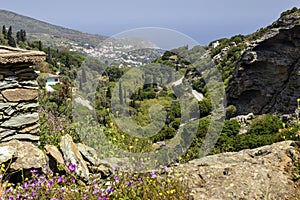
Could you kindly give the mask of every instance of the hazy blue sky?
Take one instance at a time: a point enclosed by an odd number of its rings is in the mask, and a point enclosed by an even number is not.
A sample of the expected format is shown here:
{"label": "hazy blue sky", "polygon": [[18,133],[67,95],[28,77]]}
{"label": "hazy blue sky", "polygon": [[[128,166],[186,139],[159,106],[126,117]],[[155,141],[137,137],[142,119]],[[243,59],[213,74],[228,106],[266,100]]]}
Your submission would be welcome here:
{"label": "hazy blue sky", "polygon": [[30,0],[26,1],[14,0],[2,0],[0,8],[8,10],[54,24],[90,33],[96,33],[110,36],[129,29],[144,27],[160,27],[173,29],[188,35],[202,44],[206,44],[210,41],[224,37],[228,37],[238,34],[246,34],[251,33],[262,27],[268,25],[279,17],[280,13],[295,6],[300,7],[300,0],[189,0],[105,0],[87,0],[83,1],[73,0]]}

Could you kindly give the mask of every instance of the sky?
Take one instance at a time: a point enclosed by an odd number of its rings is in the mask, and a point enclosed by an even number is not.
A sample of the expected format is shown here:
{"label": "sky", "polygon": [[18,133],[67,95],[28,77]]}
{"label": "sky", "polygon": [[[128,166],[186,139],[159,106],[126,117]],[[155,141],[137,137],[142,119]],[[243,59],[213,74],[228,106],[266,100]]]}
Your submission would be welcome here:
{"label": "sky", "polygon": [[75,0],[30,0],[26,1],[14,0],[1,0],[0,9],[8,10],[53,24],[89,33],[112,36],[121,32],[137,28],[150,27],[157,27],[174,30],[190,37],[198,42],[202,45],[206,45],[211,41],[239,34],[249,34],[254,32],[262,27],[269,25],[279,17],[280,13],[295,6],[300,8],[300,0],[199,0],[115,0],[87,0],[83,1]]}

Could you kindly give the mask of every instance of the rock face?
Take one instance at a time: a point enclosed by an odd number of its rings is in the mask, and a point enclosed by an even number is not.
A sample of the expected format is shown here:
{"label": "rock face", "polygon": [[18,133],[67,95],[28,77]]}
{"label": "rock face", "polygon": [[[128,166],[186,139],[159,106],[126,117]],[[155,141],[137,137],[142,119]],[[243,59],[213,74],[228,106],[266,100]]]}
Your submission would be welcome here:
{"label": "rock face", "polygon": [[37,75],[32,68],[33,63],[41,62],[45,59],[45,55],[43,52],[23,50],[4,46],[0,46],[0,143],[4,141],[8,141],[13,139],[38,141],[39,139],[38,135],[39,131],[38,125],[39,117],[37,112],[38,106],[37,98],[38,96],[38,85],[36,79]]}
{"label": "rock face", "polygon": [[[6,150],[4,149],[10,150],[6,152],[9,153],[15,153],[10,156],[12,157],[16,157],[15,161],[11,163],[10,168],[14,170],[24,169],[39,168],[45,168],[48,164],[48,159],[45,155],[42,150],[41,150],[35,145],[30,142],[24,142],[16,140],[12,140],[8,142],[4,142],[0,143],[0,150]],[[1,159],[1,154],[3,154],[3,152],[0,153],[0,157]]]}
{"label": "rock face", "polygon": [[89,177],[89,170],[86,163],[83,158],[74,142],[73,141],[71,136],[70,135],[66,135],[61,138],[61,150],[62,150],[65,162],[69,163],[70,162],[76,165],[76,169],[75,172],[85,179],[88,179]]}
{"label": "rock face", "polygon": [[175,171],[185,176],[189,183],[189,187],[191,187],[193,196],[195,200],[202,199],[220,200],[227,199],[274,199],[272,200],[283,199],[295,200],[300,198],[299,181],[292,181],[296,163],[300,164],[300,156],[299,147],[290,145],[294,142],[286,141],[255,149],[231,153],[225,153],[214,155],[191,161],[189,163],[176,167]]}
{"label": "rock face", "polygon": [[236,106],[238,115],[252,113],[256,114],[275,113],[289,114],[294,113],[297,106],[297,98],[300,98],[300,13],[299,9],[297,12],[284,16],[267,28],[266,33],[259,39],[252,42],[244,53],[241,60],[237,64],[233,77],[230,82],[227,90],[228,104]]}

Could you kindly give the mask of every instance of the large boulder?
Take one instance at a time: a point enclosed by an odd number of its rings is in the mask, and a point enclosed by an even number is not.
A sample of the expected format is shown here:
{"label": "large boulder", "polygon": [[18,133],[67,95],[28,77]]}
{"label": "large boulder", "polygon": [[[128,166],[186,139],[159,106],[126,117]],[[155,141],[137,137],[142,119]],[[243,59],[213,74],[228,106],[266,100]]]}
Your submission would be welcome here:
{"label": "large boulder", "polygon": [[[8,142],[1,142],[0,147],[3,151],[5,149],[10,151],[6,153],[14,153],[16,160],[14,160],[11,164],[10,168],[14,170],[25,169],[40,168],[44,168],[48,166],[48,159],[45,155],[43,151],[41,150],[35,145],[29,142],[14,140],[12,140]],[[9,159],[10,159],[11,156],[5,157]],[[1,153],[3,153],[2,150]]]}
{"label": "large boulder", "polygon": [[300,165],[300,154],[299,150],[300,144],[292,146],[296,142],[286,141],[250,150],[249,149],[238,152],[225,153],[204,157],[179,166],[175,168],[175,172],[183,175],[191,188],[194,199],[212,199],[216,200],[231,199],[268,199],[272,200],[283,199],[299,199],[300,196],[299,179],[298,182],[293,181],[294,175],[297,171],[296,167]]}

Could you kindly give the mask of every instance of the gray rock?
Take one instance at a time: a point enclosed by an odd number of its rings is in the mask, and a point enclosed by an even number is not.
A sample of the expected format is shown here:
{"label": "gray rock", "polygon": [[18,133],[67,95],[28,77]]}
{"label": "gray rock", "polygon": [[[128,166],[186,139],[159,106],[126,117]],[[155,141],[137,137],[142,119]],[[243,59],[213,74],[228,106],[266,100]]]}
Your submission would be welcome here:
{"label": "gray rock", "polygon": [[[291,146],[292,141],[286,141],[254,149],[231,153],[225,153],[204,157],[179,166],[174,168],[175,172],[181,174],[181,181],[187,181],[192,190],[193,199],[267,199],[273,200],[282,199],[296,199],[300,196],[300,191],[295,182],[292,181],[294,174],[292,170],[295,163],[300,161],[294,159],[299,159],[300,153],[296,148]],[[289,156],[293,154],[293,159]]]}
{"label": "gray rock", "polygon": [[0,143],[0,148],[3,147],[10,147],[15,148],[17,153],[17,157],[15,161],[11,164],[10,168],[14,170],[25,169],[40,168],[44,168],[48,166],[48,159],[45,155],[44,152],[30,142],[12,140],[12,141]]}
{"label": "gray rock", "polygon": [[74,143],[71,136],[67,134],[68,135],[62,136],[61,141],[61,148],[65,162],[69,163],[70,162],[74,164],[76,164],[76,168],[75,172],[80,176],[87,180],[89,179],[89,170],[86,163],[83,158],[78,149]]}
{"label": "gray rock", "polygon": [[19,82],[12,83],[8,81],[1,81],[0,84],[0,90],[5,89],[13,88],[21,86],[17,83]]}
{"label": "gray rock", "polygon": [[16,130],[4,129],[0,128],[4,131],[0,132],[0,141],[2,141],[2,139],[8,136],[15,134],[17,131]]}
{"label": "gray rock", "polygon": [[39,120],[39,116],[38,113],[28,113],[26,114],[21,114],[17,116],[11,117],[11,118],[0,125],[2,127],[20,127],[26,125],[35,123]]}
{"label": "gray rock", "polygon": [[97,151],[94,149],[81,143],[76,144],[77,147],[80,152],[92,165],[96,166],[100,164],[100,160],[99,160]]}
{"label": "gray rock", "polygon": [[15,148],[11,146],[4,146],[0,147],[0,164],[1,164],[12,159],[17,156],[17,152],[16,148]]}
{"label": "gray rock", "polygon": [[38,108],[39,104],[37,103],[21,103],[17,106],[17,110],[27,111],[30,110],[34,110]]}
{"label": "gray rock", "polygon": [[251,112],[255,114],[275,113],[280,114],[293,114],[297,106],[297,100],[300,96],[300,75],[299,77],[300,65],[299,55],[300,49],[300,20],[295,20],[295,16],[300,17],[298,10],[298,14],[291,15],[282,17],[267,28],[266,33],[258,40],[252,41],[243,55],[241,60],[237,62],[232,78],[229,83],[227,90],[227,95],[228,105],[235,105],[237,109],[237,115],[247,114]]}
{"label": "gray rock", "polygon": [[109,158],[105,158],[100,160],[100,163],[106,166],[108,166],[112,168],[119,169],[123,170],[132,169],[129,158],[118,158],[113,157]]}
{"label": "gray rock", "polygon": [[9,141],[12,140],[16,139],[17,140],[24,140],[35,141],[39,141],[39,136],[30,134],[23,134],[17,133],[19,134],[13,134],[15,135],[8,136],[2,139],[1,138],[1,142]]}
{"label": "gray rock", "polygon": [[11,107],[13,107],[17,105],[19,103],[0,103],[0,111],[4,111],[4,109]]}

